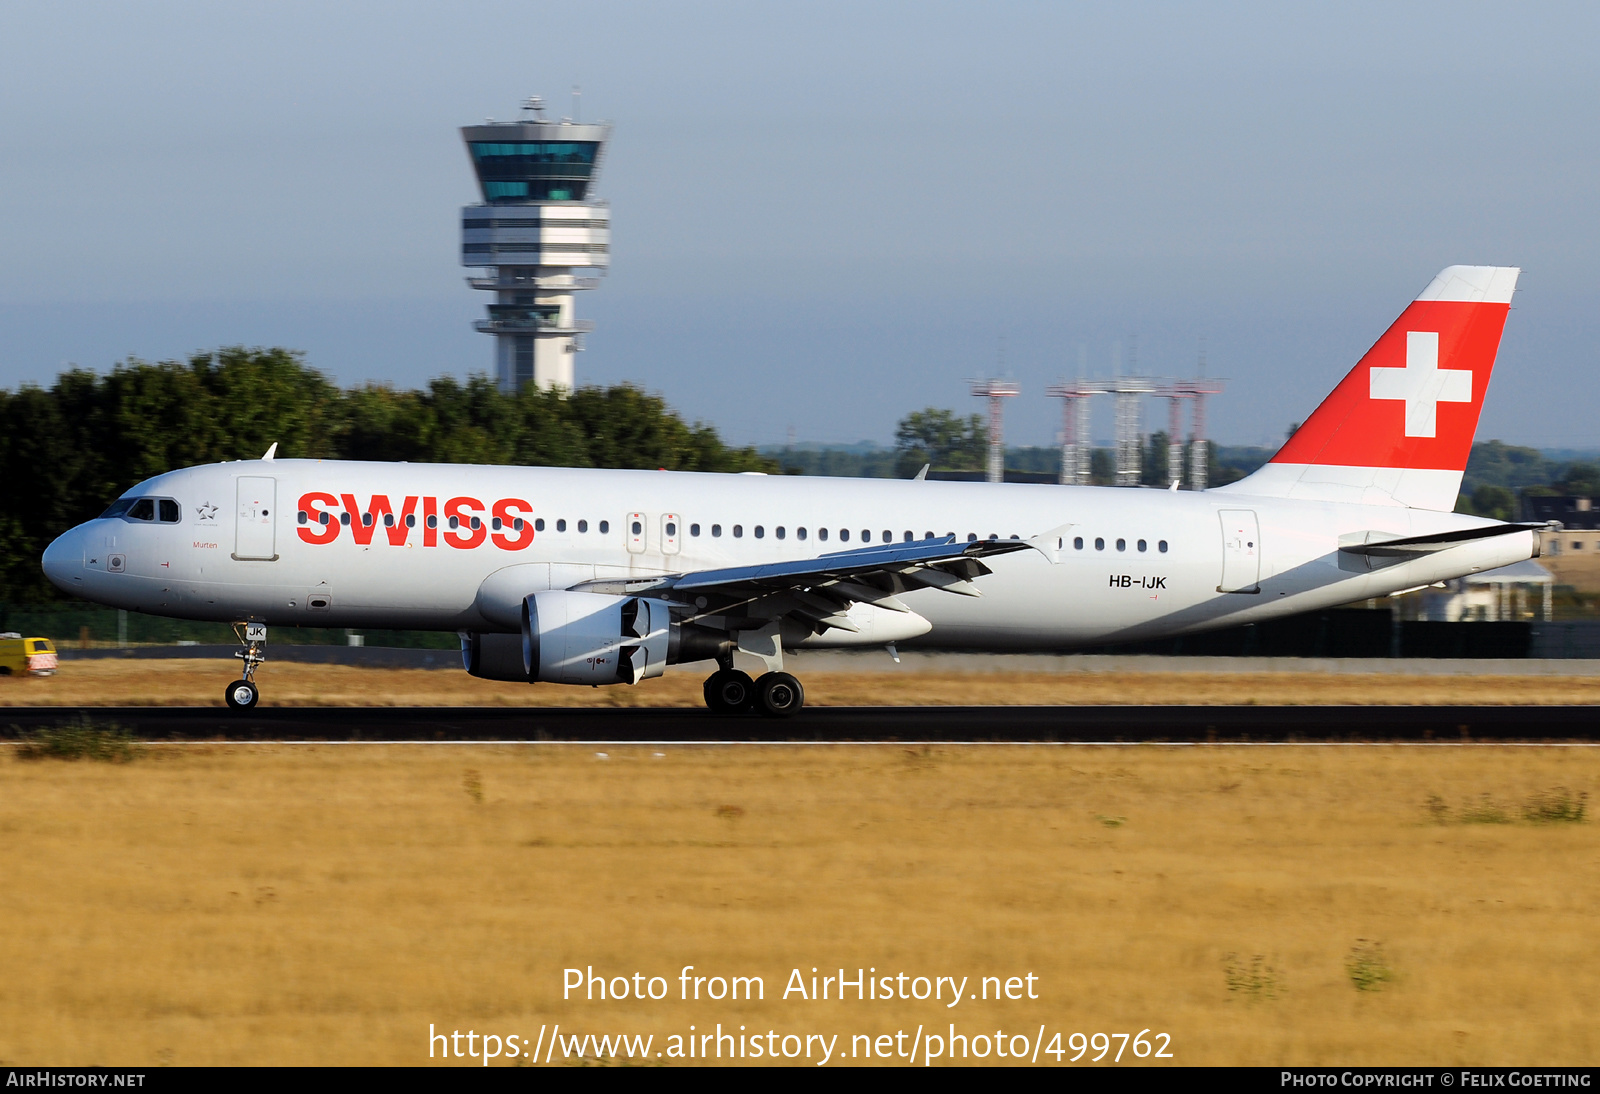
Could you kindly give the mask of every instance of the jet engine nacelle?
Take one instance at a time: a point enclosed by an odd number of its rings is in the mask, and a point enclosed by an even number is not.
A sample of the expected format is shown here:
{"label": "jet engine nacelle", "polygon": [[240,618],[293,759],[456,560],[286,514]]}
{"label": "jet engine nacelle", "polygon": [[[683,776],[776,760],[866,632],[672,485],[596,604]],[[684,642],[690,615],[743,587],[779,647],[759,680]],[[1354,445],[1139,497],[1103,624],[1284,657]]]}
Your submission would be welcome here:
{"label": "jet engine nacelle", "polygon": [[522,666],[525,680],[575,684],[635,683],[664,674],[673,630],[667,602],[640,597],[573,591],[546,591],[524,597],[522,616]]}
{"label": "jet engine nacelle", "polygon": [[463,666],[473,677],[499,681],[528,682],[522,655],[522,639],[520,634],[476,633],[462,631],[460,635]]}

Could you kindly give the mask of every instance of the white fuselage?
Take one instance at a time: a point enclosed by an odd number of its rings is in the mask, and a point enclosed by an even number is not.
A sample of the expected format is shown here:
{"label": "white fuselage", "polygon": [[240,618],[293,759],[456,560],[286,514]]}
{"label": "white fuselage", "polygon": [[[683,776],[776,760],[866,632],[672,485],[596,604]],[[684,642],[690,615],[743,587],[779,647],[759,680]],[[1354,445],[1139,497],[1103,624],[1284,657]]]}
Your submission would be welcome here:
{"label": "white fuselage", "polygon": [[[969,649],[1049,649],[1158,637],[1333,606],[1508,564],[1536,554],[1535,533],[1501,535],[1376,568],[1341,563],[1340,536],[1369,531],[1411,536],[1484,526],[1483,519],[1389,505],[1361,505],[1254,497],[1235,488],[1205,492],[639,471],[273,460],[194,467],[151,478],[126,495],[175,500],[175,521],[100,518],[62,535],[45,554],[44,567],[55,584],[92,601],[158,615],[227,622],[253,620],[276,626],[373,627],[509,633],[519,628],[512,606],[528,593],[599,579],[695,571],[810,557],[871,544],[944,535],[1061,540],[1057,562],[1033,549],[991,558],[977,598],[921,588],[900,599],[930,624],[922,644]],[[803,643],[810,646],[863,644],[867,635],[832,629]],[[375,495],[384,497],[395,522],[388,527]]]}

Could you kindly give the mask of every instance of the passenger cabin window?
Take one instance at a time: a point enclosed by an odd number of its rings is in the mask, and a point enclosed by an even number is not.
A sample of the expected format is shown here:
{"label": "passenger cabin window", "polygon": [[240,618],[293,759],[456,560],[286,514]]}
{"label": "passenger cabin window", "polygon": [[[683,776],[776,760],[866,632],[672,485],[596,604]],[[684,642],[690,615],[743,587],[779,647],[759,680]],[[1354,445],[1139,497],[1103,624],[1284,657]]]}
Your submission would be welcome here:
{"label": "passenger cabin window", "polygon": [[565,532],[567,529],[567,521],[563,518],[559,518],[556,523],[556,532]]}
{"label": "passenger cabin window", "polygon": [[1074,537],[1074,548],[1081,551],[1084,547],[1084,541],[1082,537]]}
{"label": "passenger cabin window", "polygon": [[1147,551],[1147,541],[1143,539],[1137,540],[1137,548],[1139,552],[1143,552]]}
{"label": "passenger cabin window", "polygon": [[777,539],[782,540],[786,538],[786,528],[783,526],[776,526],[775,533]]}
{"label": "passenger cabin window", "polygon": [[[438,520],[437,515],[429,515],[426,520],[427,527],[430,529],[436,529],[438,526]],[[326,518],[326,513],[322,515]]]}
{"label": "passenger cabin window", "polygon": [[699,537],[701,534],[701,529],[700,524],[696,523],[690,525],[690,533],[691,537]]}
{"label": "passenger cabin window", "polygon": [[1096,551],[1104,550],[1105,546],[1105,540],[1101,537],[1096,537],[1094,544]]}
{"label": "passenger cabin window", "polygon": [[604,520],[599,522],[598,528],[599,534],[609,534],[609,522]]}
{"label": "passenger cabin window", "polygon": [[713,524],[711,528],[711,536],[719,539],[722,534],[722,526],[719,524]]}
{"label": "passenger cabin window", "polygon": [[743,534],[743,530],[742,525],[736,524],[732,528],[732,534],[734,538],[742,538]]}
{"label": "passenger cabin window", "polygon": [[892,542],[892,532],[886,529],[882,531],[881,536],[882,542],[887,543]]}
{"label": "passenger cabin window", "polygon": [[1126,543],[1125,539],[1120,538],[1116,540],[1116,548],[1119,552],[1126,550]]}
{"label": "passenger cabin window", "polygon": [[764,538],[765,532],[764,526],[757,525],[754,529],[754,537],[758,539]]}
{"label": "passenger cabin window", "polygon": [[577,531],[580,533],[587,533],[588,529],[588,522],[584,519],[580,519],[577,523]]}
{"label": "passenger cabin window", "polygon": [[362,514],[362,525],[369,527],[374,524],[374,515],[369,512]]}
{"label": "passenger cabin window", "polygon": [[1165,539],[1158,541],[1158,551],[1165,554],[1168,550],[1168,543]]}
{"label": "passenger cabin window", "polygon": [[820,528],[817,533],[820,541],[827,541],[829,537],[828,529],[824,528]]}
{"label": "passenger cabin window", "polygon": [[538,532],[543,532],[546,526],[543,518],[536,518],[534,523],[535,531]]}
{"label": "passenger cabin window", "polygon": [[850,531],[846,528],[841,528],[839,534],[840,542],[848,542],[850,539]]}

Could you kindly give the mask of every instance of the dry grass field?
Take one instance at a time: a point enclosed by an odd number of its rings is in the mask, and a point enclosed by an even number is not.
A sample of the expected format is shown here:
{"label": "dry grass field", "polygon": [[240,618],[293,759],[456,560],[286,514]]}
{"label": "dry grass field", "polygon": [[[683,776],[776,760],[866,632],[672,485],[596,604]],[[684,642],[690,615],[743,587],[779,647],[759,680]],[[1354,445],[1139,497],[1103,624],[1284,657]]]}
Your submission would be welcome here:
{"label": "dry grass field", "polygon": [[[684,1033],[688,1027],[836,1034],[847,1056],[853,1035],[926,1029],[993,1033],[1167,1031],[1180,1064],[1593,1064],[1600,1056],[1600,976],[1594,958],[1600,887],[1600,833],[1577,809],[1600,781],[1600,751],[1585,748],[1399,747],[755,746],[586,749],[578,746],[148,745],[131,763],[27,759],[0,749],[0,1059],[9,1064],[427,1063],[429,1026],[534,1038],[546,1022],[577,1032]],[[1036,976],[1037,1001],[805,1002],[780,997],[791,968],[913,975]],[[667,977],[673,996],[660,1002],[562,1000],[563,967]],[[681,965],[705,974],[764,976],[764,1002],[677,1001]]]}
{"label": "dry grass field", "polygon": [[[1259,672],[1215,673],[1190,671],[1122,673],[804,672],[806,702],[816,706],[902,705],[1313,704],[1418,704],[1537,705],[1600,704],[1600,676],[1470,676]],[[401,705],[701,707],[701,676],[691,671],[674,671],[635,687],[588,688],[481,681],[455,670],[395,670],[273,662],[259,673],[264,705],[397,706]],[[217,705],[237,666],[218,660],[106,660],[68,662],[55,678],[0,678],[0,706]]]}

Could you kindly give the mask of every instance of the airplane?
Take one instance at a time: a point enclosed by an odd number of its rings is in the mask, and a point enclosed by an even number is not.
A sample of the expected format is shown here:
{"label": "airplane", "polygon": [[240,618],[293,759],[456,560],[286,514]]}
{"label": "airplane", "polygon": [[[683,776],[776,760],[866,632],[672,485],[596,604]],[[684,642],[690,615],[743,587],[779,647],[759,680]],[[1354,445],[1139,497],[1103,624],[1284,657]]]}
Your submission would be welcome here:
{"label": "airplane", "polygon": [[458,631],[465,670],[482,679],[583,685],[636,684],[680,663],[716,662],[703,691],[715,713],[790,716],[803,707],[803,684],[783,669],[788,649],[921,646],[977,651],[1058,650],[1192,633],[1381,597],[1538,556],[1538,526],[1452,514],[1520,269],[1453,265],[1436,276],[1269,462],[1240,482],[1202,491],[697,473],[276,459],[276,444],[260,459],[191,467],[149,478],[47,547],[41,566],[58,589],[101,604],[163,616],[232,623],[241,642],[242,676],[225,689],[229,708],[254,708],[269,625]]}

